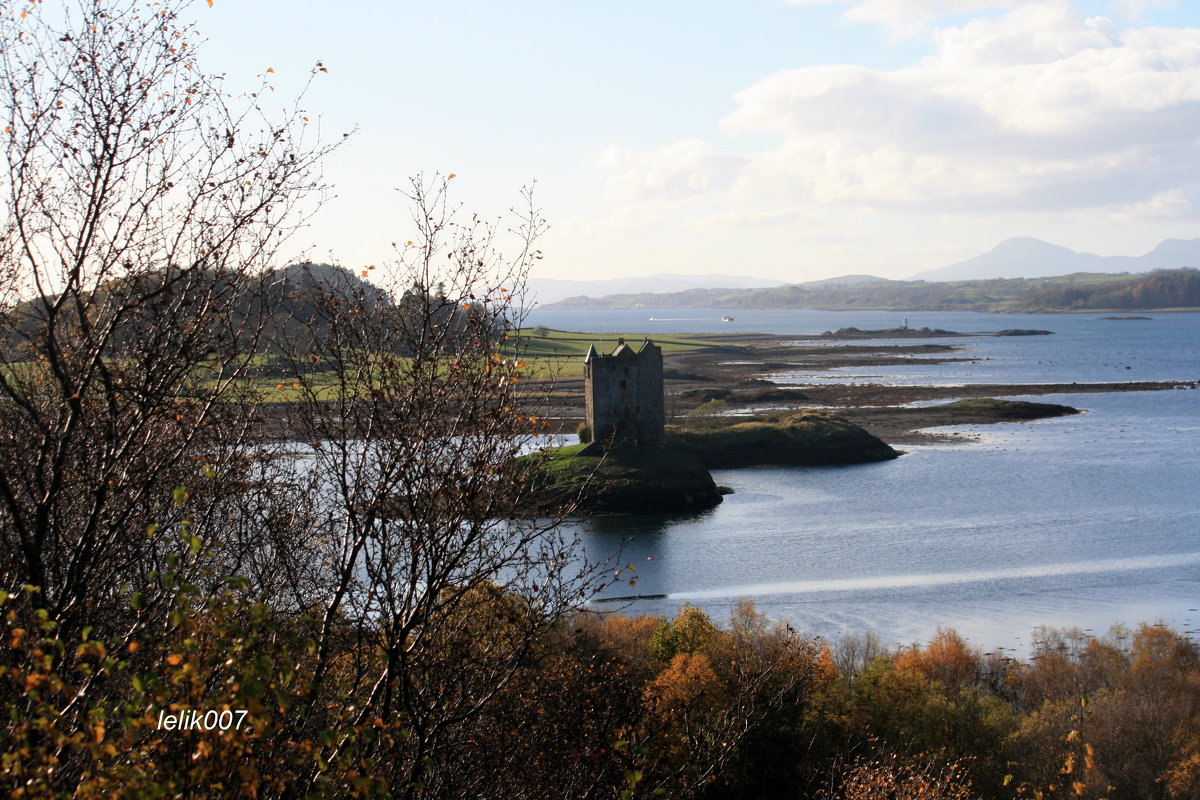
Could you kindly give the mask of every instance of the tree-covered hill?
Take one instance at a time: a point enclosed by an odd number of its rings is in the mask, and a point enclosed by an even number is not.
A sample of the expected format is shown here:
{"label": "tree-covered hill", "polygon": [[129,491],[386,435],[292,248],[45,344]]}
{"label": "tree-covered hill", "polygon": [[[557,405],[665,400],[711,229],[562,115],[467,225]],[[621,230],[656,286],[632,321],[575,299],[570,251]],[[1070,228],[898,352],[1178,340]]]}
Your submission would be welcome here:
{"label": "tree-covered hill", "polygon": [[66,307],[56,303],[56,298],[38,297],[27,300],[6,311],[4,328],[7,333],[0,344],[9,356],[19,360],[23,351],[34,351],[47,325],[48,315],[70,316],[76,302],[90,307],[89,318],[96,324],[112,324],[117,332],[113,342],[133,341],[137,335],[160,323],[163,312],[180,304],[195,305],[220,301],[228,311],[223,320],[228,346],[236,350],[293,348],[297,344],[327,335],[331,312],[341,303],[356,302],[385,314],[397,305],[387,293],[344,267],[328,264],[300,263],[271,271],[250,282],[201,268],[184,269],[170,268],[136,276],[110,279],[94,292],[66,303]]}
{"label": "tree-covered hill", "polygon": [[575,297],[544,307],[548,309],[681,308],[775,309],[794,308],[833,310],[873,309],[903,311],[922,310],[1012,312],[1095,310],[1139,310],[1200,308],[1200,271],[1192,267],[1173,270],[1158,270],[1142,275],[1123,275],[1080,273],[1051,278],[1025,279],[1000,279],[942,282],[884,280],[853,285],[796,284],[766,289],[697,289],[669,294],[631,293],[595,298]]}

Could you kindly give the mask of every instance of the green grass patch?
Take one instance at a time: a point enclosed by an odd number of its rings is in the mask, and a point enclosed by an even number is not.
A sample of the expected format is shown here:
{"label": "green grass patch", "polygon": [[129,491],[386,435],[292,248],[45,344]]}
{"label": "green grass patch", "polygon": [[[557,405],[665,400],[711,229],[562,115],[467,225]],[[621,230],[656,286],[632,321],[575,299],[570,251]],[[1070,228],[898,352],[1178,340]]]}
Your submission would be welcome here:
{"label": "green grass patch", "polygon": [[[579,379],[583,377],[583,360],[590,346],[595,346],[598,352],[608,353],[617,347],[619,338],[623,338],[636,348],[646,336],[640,333],[586,333],[533,328],[508,332],[509,340],[499,351],[505,357],[518,357],[525,365],[521,370],[525,380],[544,381],[560,379]],[[289,359],[273,354],[254,354],[244,360],[246,377],[239,379],[238,388],[259,394],[263,402],[295,402],[309,399],[309,393],[296,384],[312,387],[320,401],[335,401],[339,396],[337,375],[322,362],[296,375]],[[667,354],[711,348],[712,344],[701,340],[671,336],[651,339]],[[212,363],[199,366],[192,377],[199,392],[210,391],[216,388],[220,365]],[[37,368],[35,362],[15,362],[3,367],[14,377],[30,376]],[[403,356],[386,356],[403,363]]]}
{"label": "green grass patch", "polygon": [[[521,357],[527,363],[529,377],[539,380],[581,378],[583,374],[583,360],[592,345],[599,352],[605,354],[612,352],[622,338],[636,349],[648,335],[641,333],[600,333],[572,332],[537,327],[509,332],[510,342],[520,341]],[[696,339],[674,336],[662,337],[648,336],[666,354],[707,349],[712,347],[711,343]]]}

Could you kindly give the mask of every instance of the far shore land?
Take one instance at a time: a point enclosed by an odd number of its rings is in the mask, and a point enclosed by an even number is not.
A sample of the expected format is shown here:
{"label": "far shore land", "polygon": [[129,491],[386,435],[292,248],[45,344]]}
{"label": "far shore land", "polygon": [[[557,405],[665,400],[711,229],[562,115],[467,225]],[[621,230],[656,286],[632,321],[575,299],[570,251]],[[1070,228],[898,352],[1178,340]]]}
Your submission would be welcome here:
{"label": "far shore land", "polygon": [[[682,425],[708,414],[750,414],[756,411],[819,407],[845,417],[891,445],[968,441],[960,434],[933,432],[926,429],[954,425],[974,425],[1011,420],[983,415],[966,416],[944,406],[903,407],[910,403],[974,398],[1189,389],[1200,388],[1200,381],[1013,384],[972,384],[953,386],[898,386],[873,383],[803,386],[772,382],[772,374],[796,371],[820,371],[851,367],[904,365],[916,357],[925,365],[976,360],[958,355],[960,347],[941,344],[826,344],[832,340],[852,342],[855,337],[807,337],[752,333],[748,334],[686,334],[689,340],[707,342],[710,347],[665,354],[667,415]],[[571,434],[583,419],[583,381],[579,379],[556,380],[548,416],[559,421],[558,431]],[[710,398],[725,392],[729,395],[715,402]],[[872,338],[910,338],[880,335]]]}
{"label": "far shore land", "polygon": [[[810,408],[822,409],[845,418],[892,446],[970,442],[969,435],[928,429],[1009,421],[1017,417],[975,408],[969,414],[948,405],[959,399],[1185,389],[1200,389],[1200,381],[1010,384],[973,384],[942,386],[901,386],[867,382],[802,386],[772,381],[777,374],[798,371],[817,372],[841,368],[898,366],[920,359],[922,365],[975,361],[957,345],[914,342],[910,340],[964,335],[946,331],[926,332],[898,329],[887,331],[862,331],[806,336],[746,333],[732,334],[656,334],[655,341],[677,344],[664,353],[667,423],[684,428],[709,428],[720,420],[743,421],[754,415]],[[601,349],[615,344],[619,334],[549,332],[550,337],[533,340],[542,345],[568,344],[575,349],[549,356],[543,349],[539,374],[522,386],[533,406],[527,410],[551,422],[551,433],[575,433],[584,417],[584,386],[581,363],[589,342]],[[274,423],[274,435],[284,439],[294,436],[287,418],[296,401],[268,399],[261,408]],[[1007,331],[979,336],[1039,334],[1043,331]],[[1056,415],[1051,407],[1044,413],[1024,419]],[[626,334],[632,342],[642,335]],[[905,407],[912,403],[929,403],[918,407]],[[868,333],[872,343],[860,342]],[[880,339],[897,341],[881,345]]]}

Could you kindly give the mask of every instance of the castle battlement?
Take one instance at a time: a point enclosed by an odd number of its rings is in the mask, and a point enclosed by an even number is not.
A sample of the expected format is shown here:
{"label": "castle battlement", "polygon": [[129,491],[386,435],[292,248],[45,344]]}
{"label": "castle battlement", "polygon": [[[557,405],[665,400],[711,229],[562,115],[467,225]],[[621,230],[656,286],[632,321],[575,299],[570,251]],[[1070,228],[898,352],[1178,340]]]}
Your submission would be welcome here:
{"label": "castle battlement", "polygon": [[593,347],[589,348],[584,365],[586,409],[586,421],[594,440],[645,448],[659,446],[663,443],[665,422],[662,349],[647,338],[637,351],[620,339],[616,348],[610,355],[600,355]]}

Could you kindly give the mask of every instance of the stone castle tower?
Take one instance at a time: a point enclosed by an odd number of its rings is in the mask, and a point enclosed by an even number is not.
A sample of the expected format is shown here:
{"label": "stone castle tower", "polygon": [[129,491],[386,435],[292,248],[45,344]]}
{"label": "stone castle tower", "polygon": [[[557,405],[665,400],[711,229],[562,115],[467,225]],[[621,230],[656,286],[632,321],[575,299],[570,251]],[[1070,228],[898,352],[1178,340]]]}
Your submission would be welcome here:
{"label": "stone castle tower", "polygon": [[620,338],[617,347],[610,355],[599,355],[594,347],[590,347],[584,363],[586,406],[586,422],[596,443],[605,440],[644,448],[660,446],[663,442],[665,423],[662,350],[647,338],[637,352]]}

